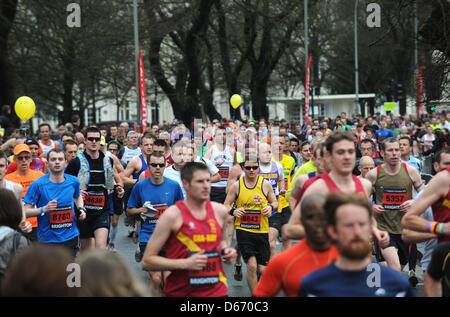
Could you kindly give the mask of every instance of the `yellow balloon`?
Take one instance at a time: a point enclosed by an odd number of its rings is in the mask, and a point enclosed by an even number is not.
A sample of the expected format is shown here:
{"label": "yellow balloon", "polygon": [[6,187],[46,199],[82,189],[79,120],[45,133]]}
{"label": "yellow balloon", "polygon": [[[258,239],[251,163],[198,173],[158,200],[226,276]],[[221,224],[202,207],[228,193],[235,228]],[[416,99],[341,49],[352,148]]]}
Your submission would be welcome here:
{"label": "yellow balloon", "polygon": [[230,102],[233,108],[236,109],[241,105],[242,101],[242,99],[240,95],[236,94],[235,94],[230,98]]}
{"label": "yellow balloon", "polygon": [[15,104],[15,111],[18,117],[23,120],[28,120],[34,115],[36,107],[34,102],[31,98],[26,96],[21,96],[23,97],[18,98]]}

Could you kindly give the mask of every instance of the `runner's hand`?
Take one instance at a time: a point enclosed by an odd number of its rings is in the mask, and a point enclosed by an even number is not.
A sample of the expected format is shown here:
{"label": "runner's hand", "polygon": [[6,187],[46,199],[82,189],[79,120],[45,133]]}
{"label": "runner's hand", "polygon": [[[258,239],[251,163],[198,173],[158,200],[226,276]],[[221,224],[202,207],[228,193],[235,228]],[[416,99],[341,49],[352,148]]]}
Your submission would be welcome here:
{"label": "runner's hand", "polygon": [[399,211],[406,212],[407,212],[414,202],[414,200],[408,200],[404,202],[399,206]]}
{"label": "runner's hand", "polygon": [[19,225],[19,229],[23,232],[26,233],[30,233],[32,230],[32,224],[29,222],[25,220],[22,220]]}
{"label": "runner's hand", "polygon": [[266,206],[263,208],[262,208],[261,212],[264,216],[269,217],[272,213],[272,207],[271,207],[268,205]]}
{"label": "runner's hand", "polygon": [[235,262],[237,257],[237,253],[236,249],[229,247],[227,247],[223,249],[223,251],[222,256],[225,261],[227,264],[231,264]]}
{"label": "runner's hand", "polygon": [[245,208],[244,210],[241,206],[240,208],[236,208],[234,212],[234,216],[238,218],[241,218],[245,213]]}
{"label": "runner's hand", "polygon": [[377,228],[373,226],[372,229],[372,233],[377,240],[380,246],[381,247],[383,248],[388,246],[389,244],[390,239],[389,234],[385,231],[381,231],[377,229]]}
{"label": "runner's hand", "polygon": [[383,206],[379,205],[373,205],[372,208],[373,206],[373,211],[377,214],[381,215],[382,214],[386,211]]}
{"label": "runner's hand", "polygon": [[123,198],[125,192],[123,188],[124,187],[118,186],[116,190],[117,190],[117,196],[119,199]]}
{"label": "runner's hand", "polygon": [[187,264],[187,268],[190,270],[198,271],[203,269],[206,265],[208,257],[204,254],[206,252],[203,250],[200,252],[198,252],[194,254],[187,259],[188,260]]}
{"label": "runner's hand", "polygon": [[79,220],[85,220],[86,218],[86,214],[84,210],[80,210]]}
{"label": "runner's hand", "polygon": [[56,210],[57,206],[57,200],[56,198],[54,199],[47,204],[44,208],[45,209],[47,210],[43,210],[46,212]]}

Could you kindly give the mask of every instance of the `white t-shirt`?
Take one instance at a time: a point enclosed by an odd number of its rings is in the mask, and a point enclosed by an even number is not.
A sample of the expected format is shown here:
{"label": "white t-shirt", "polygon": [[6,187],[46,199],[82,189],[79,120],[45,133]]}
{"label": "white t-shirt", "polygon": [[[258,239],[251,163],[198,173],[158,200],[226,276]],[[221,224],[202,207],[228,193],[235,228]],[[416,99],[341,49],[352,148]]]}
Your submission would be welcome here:
{"label": "white t-shirt", "polygon": [[184,198],[186,198],[186,193],[182,183],[181,176],[181,172],[174,169],[174,165],[171,165],[171,166],[165,169],[164,172],[163,177],[165,177],[173,180],[177,182],[180,186],[182,190]]}
{"label": "white t-shirt", "polygon": [[140,155],[141,153],[141,149],[142,148],[138,147],[135,149],[130,149],[129,147],[125,147],[124,152],[121,159],[121,162],[126,165],[135,157]]}

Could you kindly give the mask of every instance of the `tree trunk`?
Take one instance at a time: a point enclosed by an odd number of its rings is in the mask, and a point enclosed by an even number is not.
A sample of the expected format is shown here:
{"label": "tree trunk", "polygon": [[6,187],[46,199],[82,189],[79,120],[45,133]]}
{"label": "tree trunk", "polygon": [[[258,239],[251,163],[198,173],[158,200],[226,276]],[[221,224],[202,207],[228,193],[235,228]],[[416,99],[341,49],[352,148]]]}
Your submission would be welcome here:
{"label": "tree trunk", "polygon": [[[17,8],[18,0],[2,0],[0,7],[0,78],[0,107],[7,104],[11,105],[13,101],[13,89],[12,76],[10,75],[11,69],[9,68],[8,55],[8,39],[15,17]],[[11,119],[16,126],[20,126],[20,119],[16,116],[12,105]]]}

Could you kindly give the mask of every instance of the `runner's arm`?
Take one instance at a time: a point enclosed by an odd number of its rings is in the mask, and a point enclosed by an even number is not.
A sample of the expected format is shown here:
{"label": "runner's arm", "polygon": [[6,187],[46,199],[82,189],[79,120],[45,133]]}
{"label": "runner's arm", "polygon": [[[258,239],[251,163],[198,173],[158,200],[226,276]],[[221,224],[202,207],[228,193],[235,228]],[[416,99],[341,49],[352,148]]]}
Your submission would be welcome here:
{"label": "runner's arm", "polygon": [[[268,180],[264,179],[262,185],[263,183],[263,191],[268,194],[266,194],[266,196],[268,200],[268,205],[263,207],[262,212],[265,216],[269,216],[271,215],[273,211],[278,209],[278,202],[276,197],[272,186]],[[272,207],[268,206],[271,205]]]}
{"label": "runner's arm", "polygon": [[[404,228],[420,232],[428,232],[427,226],[429,222],[419,216],[430,206],[446,195],[446,191],[448,191],[449,186],[448,173],[444,171],[439,173],[430,181],[418,200],[416,200],[409,210],[402,219],[402,225]],[[450,223],[447,223],[444,227],[444,233],[448,235],[450,231],[449,229]]]}
{"label": "runner's arm", "polygon": [[155,229],[147,245],[142,262],[142,268],[147,271],[197,270],[201,269],[206,265],[207,257],[203,254],[204,250],[195,254],[192,256],[187,258],[171,259],[159,256],[159,253],[169,238],[171,234],[176,233],[178,229],[176,227],[181,227],[179,221],[182,216],[177,207],[175,206],[170,207],[163,213],[159,219]]}
{"label": "runner's arm", "polygon": [[424,233],[411,230],[403,228],[402,232],[402,236],[401,237],[404,242],[409,243],[419,243],[427,241],[434,238],[437,238],[437,235],[432,233]]}
{"label": "runner's arm", "polygon": [[120,178],[121,176],[122,182],[126,185],[130,185],[130,186],[134,185],[137,181],[138,180],[134,180],[131,176],[136,170],[136,160],[134,159],[131,161],[130,161],[126,167],[123,172],[120,173]]}

